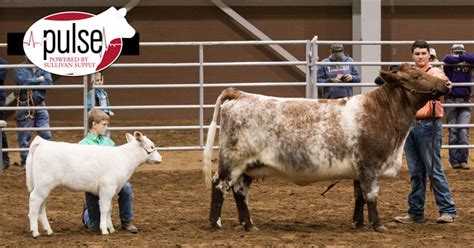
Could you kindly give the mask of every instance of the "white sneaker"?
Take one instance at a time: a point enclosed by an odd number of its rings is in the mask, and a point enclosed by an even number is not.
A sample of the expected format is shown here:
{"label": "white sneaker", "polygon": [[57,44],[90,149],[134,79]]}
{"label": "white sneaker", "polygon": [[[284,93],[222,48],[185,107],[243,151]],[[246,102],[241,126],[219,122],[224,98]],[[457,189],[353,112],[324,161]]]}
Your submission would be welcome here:
{"label": "white sneaker", "polygon": [[437,223],[441,224],[450,223],[454,222],[455,217],[454,217],[449,214],[443,213],[445,214],[443,214],[437,219]]}
{"label": "white sneaker", "polygon": [[407,215],[405,216],[399,216],[395,217],[395,220],[400,223],[407,224],[419,223],[423,223],[425,221],[424,219],[416,220],[411,217],[412,216]]}

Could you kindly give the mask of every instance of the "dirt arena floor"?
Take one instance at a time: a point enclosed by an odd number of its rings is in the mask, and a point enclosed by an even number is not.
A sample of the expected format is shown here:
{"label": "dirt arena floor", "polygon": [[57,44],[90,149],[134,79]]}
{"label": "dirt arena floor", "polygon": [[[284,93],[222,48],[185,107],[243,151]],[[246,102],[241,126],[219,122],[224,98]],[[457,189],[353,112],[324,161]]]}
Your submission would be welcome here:
{"label": "dirt arena floor", "polygon": [[[223,230],[211,233],[207,220],[210,202],[210,190],[204,187],[202,171],[201,151],[163,151],[164,162],[159,165],[143,165],[131,179],[134,191],[134,206],[135,222],[141,231],[137,234],[130,234],[120,230],[108,236],[85,230],[80,219],[83,202],[83,192],[74,192],[61,188],[55,189],[49,197],[47,209],[51,225],[55,233],[48,237],[43,231],[37,240],[31,237],[27,215],[28,209],[28,194],[25,184],[25,173],[14,162],[18,162],[18,153],[11,153],[12,164],[0,179],[0,246],[65,246],[90,246],[94,247],[111,246],[234,246],[326,246],[331,247],[354,246],[408,246],[439,247],[452,246],[459,247],[474,246],[474,191],[474,170],[451,170],[446,160],[448,151],[442,150],[443,163],[458,210],[459,216],[453,224],[436,224],[437,212],[432,194],[428,192],[426,202],[426,222],[422,224],[404,225],[393,222],[394,216],[406,214],[407,207],[406,198],[409,191],[409,173],[404,165],[397,178],[381,181],[379,208],[381,218],[390,231],[386,234],[375,233],[371,228],[360,231],[355,230],[351,220],[354,203],[352,181],[342,181],[324,197],[320,196],[328,183],[316,183],[302,188],[282,179],[272,178],[254,183],[250,195],[250,212],[259,231],[250,233],[244,231],[237,222],[237,212],[232,195],[228,194],[223,210]],[[144,132],[160,146],[181,145],[197,145],[196,136],[193,131],[160,133]],[[54,132],[54,140],[77,142],[82,137],[82,133]],[[123,132],[115,131],[111,137],[119,144],[124,143]],[[116,201],[114,199],[113,222],[118,230],[119,224]],[[13,133],[9,138],[11,146],[16,146],[16,138]]]}

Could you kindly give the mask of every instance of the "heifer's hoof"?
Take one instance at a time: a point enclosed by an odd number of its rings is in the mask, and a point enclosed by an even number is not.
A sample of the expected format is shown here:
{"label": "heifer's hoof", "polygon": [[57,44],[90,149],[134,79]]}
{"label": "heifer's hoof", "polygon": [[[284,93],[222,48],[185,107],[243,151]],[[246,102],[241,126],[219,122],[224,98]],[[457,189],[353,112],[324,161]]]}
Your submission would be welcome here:
{"label": "heifer's hoof", "polygon": [[221,226],[216,224],[217,223],[211,223],[211,228],[210,226],[211,232],[221,231],[219,230],[221,230]]}
{"label": "heifer's hoof", "polygon": [[388,231],[388,229],[384,226],[380,225],[382,226],[374,226],[374,230],[377,232],[382,233],[387,233]]}
{"label": "heifer's hoof", "polygon": [[365,230],[366,230],[366,225],[362,222],[356,222],[355,226],[356,230],[360,231]]}
{"label": "heifer's hoof", "polygon": [[53,230],[51,229],[47,230],[46,229],[47,235],[52,235],[53,234]]}
{"label": "heifer's hoof", "polygon": [[40,235],[38,231],[33,231],[32,233],[32,237],[36,239],[36,237],[37,239]]}
{"label": "heifer's hoof", "polygon": [[245,225],[244,227],[247,232],[256,232],[260,230],[254,225]]}
{"label": "heifer's hoof", "polygon": [[102,230],[101,234],[102,232],[102,235],[107,235],[110,233],[106,230]]}

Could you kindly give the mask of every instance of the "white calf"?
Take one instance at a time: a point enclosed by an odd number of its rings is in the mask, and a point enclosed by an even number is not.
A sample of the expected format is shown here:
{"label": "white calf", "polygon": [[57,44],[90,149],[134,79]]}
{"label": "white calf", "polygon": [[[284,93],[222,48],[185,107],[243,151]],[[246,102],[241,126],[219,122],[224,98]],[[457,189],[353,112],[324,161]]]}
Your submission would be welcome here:
{"label": "white calf", "polygon": [[33,237],[39,236],[38,227],[38,214],[42,224],[48,235],[53,233],[48,221],[45,210],[46,200],[51,191],[58,186],[64,186],[73,190],[89,192],[99,196],[100,214],[100,228],[103,235],[114,232],[114,228],[111,219],[112,197],[117,194],[139,166],[144,163],[160,163],[163,159],[155,148],[153,142],[139,132],[135,132],[133,136],[127,132],[126,136],[128,143],[117,147],[110,147],[74,144],[62,142],[47,141],[38,136],[33,141],[30,146],[30,151],[26,161],[26,180],[28,189],[30,193],[29,204],[29,215],[30,227]]}

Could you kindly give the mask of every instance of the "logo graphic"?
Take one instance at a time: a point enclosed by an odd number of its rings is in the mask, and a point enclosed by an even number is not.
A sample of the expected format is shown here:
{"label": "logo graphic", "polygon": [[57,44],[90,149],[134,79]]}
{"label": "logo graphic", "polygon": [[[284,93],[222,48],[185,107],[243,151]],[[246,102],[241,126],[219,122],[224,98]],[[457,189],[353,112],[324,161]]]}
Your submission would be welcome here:
{"label": "logo graphic", "polygon": [[123,8],[119,10],[113,7],[97,15],[83,12],[77,12],[73,11],[56,13],[45,17],[34,23],[25,34],[23,41],[23,48],[26,55],[33,64],[51,73],[67,76],[79,76],[91,74],[95,72],[100,71],[111,65],[120,55],[122,48],[122,38],[130,38],[134,36],[136,30],[125,20],[126,10]]}

